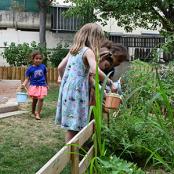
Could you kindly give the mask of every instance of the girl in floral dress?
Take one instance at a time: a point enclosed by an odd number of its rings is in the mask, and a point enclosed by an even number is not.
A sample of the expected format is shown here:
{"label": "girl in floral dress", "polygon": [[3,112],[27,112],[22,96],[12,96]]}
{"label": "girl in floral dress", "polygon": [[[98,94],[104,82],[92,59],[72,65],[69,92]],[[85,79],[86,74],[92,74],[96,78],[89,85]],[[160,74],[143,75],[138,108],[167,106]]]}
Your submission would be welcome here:
{"label": "girl in floral dress", "polygon": [[[70,140],[79,131],[88,124],[89,99],[89,71],[95,74],[96,70],[96,55],[97,49],[99,49],[102,42],[104,38],[104,34],[100,26],[95,23],[88,23],[81,28],[75,35],[73,44],[69,52],[59,65],[58,68],[59,74],[61,78],[61,83],[59,91],[59,95],[58,99],[56,116],[55,121],[61,125],[61,127],[67,129],[66,138],[66,142]],[[99,77],[102,82],[105,78],[105,75],[99,68]],[[112,81],[108,78],[108,83],[112,85]]]}

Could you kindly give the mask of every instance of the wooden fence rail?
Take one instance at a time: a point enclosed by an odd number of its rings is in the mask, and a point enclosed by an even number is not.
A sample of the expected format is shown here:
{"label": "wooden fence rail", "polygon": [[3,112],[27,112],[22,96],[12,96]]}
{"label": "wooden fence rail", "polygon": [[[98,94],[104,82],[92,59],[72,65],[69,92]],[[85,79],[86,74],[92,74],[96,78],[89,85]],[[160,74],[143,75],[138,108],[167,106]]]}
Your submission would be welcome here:
{"label": "wooden fence rail", "polygon": [[94,154],[94,146],[92,145],[86,154],[80,162],[79,157],[79,150],[83,145],[94,133],[94,125],[95,121],[93,120],[85,127],[74,137],[58,152],[35,174],[58,174],[66,167],[69,162],[71,162],[71,174],[83,174],[87,169],[89,167],[90,161],[93,158]]}
{"label": "wooden fence rail", "polygon": [[[0,70],[0,79],[9,80],[19,80],[24,81],[25,77],[25,75],[26,67],[4,67],[6,66],[2,67],[1,65]],[[47,68],[48,73],[47,74],[47,78],[48,82],[52,83],[56,83],[58,77],[57,68],[53,68],[49,67],[50,68]]]}

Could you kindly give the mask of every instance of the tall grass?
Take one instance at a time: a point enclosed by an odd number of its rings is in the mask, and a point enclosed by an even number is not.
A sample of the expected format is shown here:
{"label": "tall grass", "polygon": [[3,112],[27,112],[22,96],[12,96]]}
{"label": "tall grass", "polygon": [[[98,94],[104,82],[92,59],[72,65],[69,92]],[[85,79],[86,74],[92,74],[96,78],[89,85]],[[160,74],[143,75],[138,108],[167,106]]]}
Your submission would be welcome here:
{"label": "tall grass", "polygon": [[[105,78],[103,85],[101,89],[99,89],[99,81],[98,66],[98,62],[96,66],[95,85],[95,94],[96,104],[93,108],[94,117],[95,121],[95,133],[93,138],[94,142],[94,146],[95,152],[94,158],[91,160],[90,169],[89,173],[92,174],[96,173],[99,174],[107,174],[108,172],[117,173],[125,173],[140,174],[144,174],[144,172],[134,164],[132,163],[128,163],[125,161],[120,159],[115,156],[106,155],[106,151],[105,140],[102,136],[102,126],[104,125],[104,121],[102,117],[102,110],[104,94],[104,91],[108,77]],[[99,55],[97,51],[97,60],[99,60]]]}
{"label": "tall grass", "polygon": [[[163,81],[161,78],[159,73],[155,67],[156,71],[151,72],[151,67],[150,72],[130,70],[127,76],[126,93],[124,102],[120,110],[121,111],[116,119],[113,119],[111,124],[110,129],[106,129],[107,133],[105,139],[109,135],[108,139],[106,140],[108,149],[113,149],[110,153],[114,153],[119,154],[126,159],[130,159],[135,161],[138,157],[138,162],[142,160],[140,164],[145,166],[149,165],[158,167],[159,166],[165,170],[171,173],[173,172],[174,164],[174,149],[173,151],[174,143],[173,126],[174,120],[173,116],[174,112],[170,102],[170,95],[173,94],[165,90],[169,88],[167,88],[165,82],[168,80]],[[161,109],[162,105],[166,108],[165,116]],[[145,69],[144,62],[141,66]],[[112,146],[115,146],[115,150]]]}
{"label": "tall grass", "polygon": [[[157,165],[162,164],[167,170],[171,172],[174,165],[173,161],[174,151],[173,146],[174,148],[174,143],[171,138],[171,134],[174,130],[174,119],[173,117],[174,111],[172,107],[168,97],[163,84],[160,78],[159,72],[157,66],[155,66],[155,75],[156,79],[154,79],[156,86],[156,94],[151,98],[145,102],[145,106],[144,111],[146,120],[146,124],[152,125],[151,126],[155,129],[160,132],[162,137],[163,137],[163,142],[165,145],[170,157],[168,159],[165,157],[161,156],[161,155],[160,151],[165,149],[156,149],[156,150],[148,148],[144,146],[141,147],[146,151],[150,152],[150,157],[146,160],[146,164],[151,160],[149,159],[153,159],[154,163],[153,165]],[[154,120],[149,118],[149,114],[151,110],[153,114],[153,116],[157,118]],[[163,114],[161,107],[161,103],[166,109],[166,115]]]}
{"label": "tall grass", "polygon": [[[156,75],[158,87],[157,93],[152,99],[147,102],[146,107],[147,105],[147,110],[151,110],[153,106],[153,114],[156,118],[156,122],[150,119],[149,118],[147,124],[149,124],[153,126],[160,132],[163,137],[163,142],[168,150],[170,158],[167,161],[166,157],[165,159],[157,152],[158,150],[156,152],[144,147],[147,151],[148,150],[151,154],[147,160],[146,163],[152,158],[156,158],[154,159],[158,162],[155,164],[159,164],[160,163],[164,165],[167,170],[172,171],[172,169],[174,166],[173,158],[174,156],[174,148],[173,150],[174,144],[174,140],[173,142],[171,138],[171,134],[173,134],[174,130],[174,111],[172,107],[170,102],[163,85],[158,72],[156,69]],[[166,108],[166,114],[164,117],[164,113],[161,110],[161,102],[163,103],[163,104]],[[146,116],[148,117],[148,112],[146,112]],[[159,98],[162,101],[159,103]]]}
{"label": "tall grass", "polygon": [[[105,143],[103,139],[102,141],[101,132],[103,123],[102,114],[102,107],[104,92],[104,88],[106,87],[102,87],[102,88],[100,91],[99,84],[99,78],[98,67],[99,53],[97,50],[97,62],[96,66],[95,83],[95,96],[96,104],[93,108],[94,117],[95,121],[95,133],[93,139],[94,143],[95,155],[93,159],[91,161],[90,169],[90,173],[93,174],[95,170],[95,173],[99,173],[98,162],[99,158],[97,157],[101,157],[105,155]],[[104,83],[106,83],[106,78]]]}

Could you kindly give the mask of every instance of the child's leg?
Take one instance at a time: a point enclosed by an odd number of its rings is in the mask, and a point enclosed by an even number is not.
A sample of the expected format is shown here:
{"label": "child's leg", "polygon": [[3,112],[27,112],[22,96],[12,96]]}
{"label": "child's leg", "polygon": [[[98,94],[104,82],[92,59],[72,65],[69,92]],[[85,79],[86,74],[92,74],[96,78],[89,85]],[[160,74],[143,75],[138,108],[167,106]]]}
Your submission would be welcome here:
{"label": "child's leg", "polygon": [[66,143],[72,139],[78,132],[76,131],[68,130],[66,133],[65,137],[65,141]]}
{"label": "child's leg", "polygon": [[32,103],[32,114],[35,114],[36,107],[38,100],[37,98],[33,98]]}
{"label": "child's leg", "polygon": [[38,103],[36,116],[39,120],[40,118],[40,114],[42,109],[43,103],[43,99],[38,99]]}

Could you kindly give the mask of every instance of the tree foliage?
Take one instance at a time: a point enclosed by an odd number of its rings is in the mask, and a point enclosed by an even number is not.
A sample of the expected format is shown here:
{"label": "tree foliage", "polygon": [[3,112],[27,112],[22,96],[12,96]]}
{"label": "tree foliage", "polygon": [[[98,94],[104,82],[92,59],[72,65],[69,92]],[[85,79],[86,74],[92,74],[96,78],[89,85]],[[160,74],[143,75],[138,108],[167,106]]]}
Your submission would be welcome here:
{"label": "tree foliage", "polygon": [[36,43],[34,40],[31,44],[25,43],[20,44],[16,44],[13,42],[7,47],[5,49],[2,55],[3,55],[3,58],[6,59],[7,63],[9,63],[10,66],[23,66],[27,65],[31,63],[31,53],[36,50],[39,50],[43,56],[45,65],[47,62],[47,49],[39,45],[41,44],[36,44]]}
{"label": "tree foliage", "polygon": [[[94,10],[95,8],[95,13],[91,14],[93,15],[93,19],[100,20],[101,18],[106,20],[110,17],[111,17],[115,18],[118,22],[118,26],[124,27],[126,31],[130,31],[133,29],[137,27],[142,27],[148,29],[157,29],[159,26],[163,30],[170,32],[174,32],[174,0],[119,0],[83,0],[85,1],[77,0],[68,0],[66,1],[71,2],[76,5],[74,5],[74,12],[85,16],[84,9],[88,10],[90,8]],[[97,15],[100,10],[100,16]]]}
{"label": "tree foliage", "polygon": [[65,0],[65,2],[71,2],[72,4],[72,5],[66,14],[68,16],[73,16],[71,15],[78,16],[78,18],[81,18],[84,23],[95,22],[95,21],[99,21],[99,20],[95,14],[94,11],[94,7],[97,6],[96,1],[94,0],[82,0],[84,1],[78,0]]}
{"label": "tree foliage", "polygon": [[68,54],[69,50],[68,47],[69,49],[69,45],[67,44],[63,45],[60,43],[59,43],[56,48],[52,50],[52,54],[50,56],[49,61],[50,61],[52,66],[55,67],[57,67],[64,57]]}

